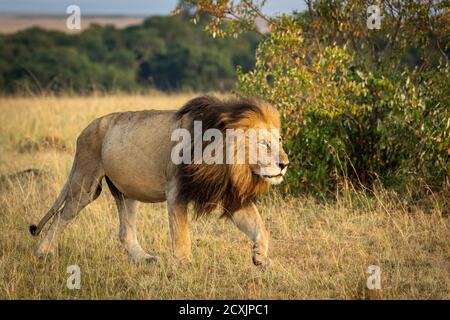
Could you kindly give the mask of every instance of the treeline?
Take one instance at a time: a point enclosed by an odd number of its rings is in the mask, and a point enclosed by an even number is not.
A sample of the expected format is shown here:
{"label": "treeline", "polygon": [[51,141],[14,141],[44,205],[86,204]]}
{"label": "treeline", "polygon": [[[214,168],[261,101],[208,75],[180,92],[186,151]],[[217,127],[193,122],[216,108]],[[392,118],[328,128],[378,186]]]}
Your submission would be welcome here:
{"label": "treeline", "polygon": [[236,80],[236,65],[242,66],[245,71],[253,69],[255,58],[255,52],[259,39],[255,33],[247,33],[237,39],[213,39],[203,32],[203,24],[193,25],[187,13],[178,16],[154,17],[146,19],[142,24],[121,29],[110,26],[93,25],[78,34],[69,34],[41,29],[36,27],[8,35],[0,34],[0,92],[5,94],[31,92],[70,92],[83,94],[95,91],[136,91],[154,88],[166,91],[175,90],[193,90],[197,91],[216,90],[228,90],[234,87]]}

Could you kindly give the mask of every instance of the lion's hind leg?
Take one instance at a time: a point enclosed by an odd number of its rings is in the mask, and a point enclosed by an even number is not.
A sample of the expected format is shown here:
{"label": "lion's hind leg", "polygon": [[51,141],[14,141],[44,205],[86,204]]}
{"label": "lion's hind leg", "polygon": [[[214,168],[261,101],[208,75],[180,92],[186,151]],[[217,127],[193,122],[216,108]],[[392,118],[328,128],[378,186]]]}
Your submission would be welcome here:
{"label": "lion's hind leg", "polygon": [[39,243],[36,250],[37,256],[42,256],[55,251],[59,235],[61,234],[67,225],[77,214],[81,210],[99,196],[101,191],[101,182],[105,174],[102,162],[101,154],[103,138],[106,131],[110,124],[111,118],[105,117],[94,121],[82,131],[77,140],[75,156],[71,171],[65,186],[52,207],[37,225],[30,225],[30,231],[32,235],[37,236],[47,222],[53,217],[52,223],[46,234]]}
{"label": "lion's hind leg", "polygon": [[126,197],[115,187],[107,176],[106,179],[107,183],[115,200],[118,209],[120,224],[119,236],[121,243],[127,252],[130,258],[134,262],[153,262],[157,261],[157,257],[149,254],[143,249],[138,241],[136,227],[137,213],[136,211],[137,201]]}
{"label": "lion's hind leg", "polygon": [[63,208],[58,212],[56,214],[46,234],[39,243],[36,250],[36,255],[39,257],[54,253],[57,247],[58,238],[72,219],[85,207],[99,196],[101,192],[101,184],[102,174],[98,172],[93,175],[88,175],[81,177],[79,173],[75,173],[73,180],[69,182],[67,195],[65,199]]}
{"label": "lion's hind leg", "polygon": [[[38,244],[36,251],[36,256],[44,256],[55,252],[57,246],[58,238],[70,221],[85,207],[99,196],[101,192],[101,182],[104,176],[104,171],[100,160],[95,151],[88,149],[88,152],[79,151],[86,149],[79,143],[70,175],[67,182],[62,191],[55,204],[45,217],[41,221],[36,228],[29,227],[32,234],[37,235],[49,219],[54,216],[53,220],[46,234]],[[60,205],[63,209],[57,209]],[[81,143],[85,142],[81,139]]]}

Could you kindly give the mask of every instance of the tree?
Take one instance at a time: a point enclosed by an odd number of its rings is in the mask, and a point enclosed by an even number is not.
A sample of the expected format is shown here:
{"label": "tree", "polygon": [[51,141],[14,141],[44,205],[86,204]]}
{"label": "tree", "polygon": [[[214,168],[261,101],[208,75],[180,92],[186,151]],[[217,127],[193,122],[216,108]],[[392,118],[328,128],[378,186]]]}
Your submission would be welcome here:
{"label": "tree", "polygon": [[[203,32],[201,28],[190,23],[191,16],[189,11],[184,11],[179,16],[147,18],[142,24],[119,30],[113,26],[94,25],[77,34],[69,34],[33,28],[9,35],[0,35],[0,92],[5,93],[14,93],[51,91],[57,93],[71,92],[88,93],[94,90],[107,91],[123,90],[128,91],[153,87],[164,90],[229,90],[233,87],[237,77],[235,69],[235,65],[242,65],[245,71],[251,70],[254,65],[254,51],[258,41],[256,35],[246,34],[240,39],[213,39]],[[205,21],[199,21],[199,25],[204,25]]]}
{"label": "tree", "polygon": [[[195,8],[197,15],[208,13],[210,19],[205,29],[213,37],[235,36],[246,30],[256,30],[255,19],[261,19],[268,24],[270,32],[264,35],[256,51],[256,68],[248,72],[238,68],[238,89],[242,95],[257,95],[277,105],[284,118],[284,130],[292,164],[288,181],[289,188],[322,191],[332,190],[349,178],[358,185],[370,186],[373,181],[381,178],[384,182],[399,185],[398,179],[419,178],[434,186],[448,185],[450,174],[450,122],[450,110],[447,90],[449,70],[448,57],[448,11],[443,1],[406,1],[386,0],[378,2],[383,16],[380,31],[367,28],[367,8],[376,1],[359,1],[307,0],[307,12],[271,17],[263,14],[261,8],[265,1],[258,2],[249,0],[233,1],[198,0],[186,2]],[[427,88],[426,83],[434,89]]]}
{"label": "tree", "polygon": [[182,45],[177,48],[174,48],[165,53],[155,55],[149,62],[145,71],[145,75],[141,74],[142,77],[147,77],[154,82],[155,86],[164,90],[190,90],[203,91],[222,88],[231,86],[233,82],[229,83],[234,70],[230,60],[230,57],[213,48],[204,48],[196,46]]}

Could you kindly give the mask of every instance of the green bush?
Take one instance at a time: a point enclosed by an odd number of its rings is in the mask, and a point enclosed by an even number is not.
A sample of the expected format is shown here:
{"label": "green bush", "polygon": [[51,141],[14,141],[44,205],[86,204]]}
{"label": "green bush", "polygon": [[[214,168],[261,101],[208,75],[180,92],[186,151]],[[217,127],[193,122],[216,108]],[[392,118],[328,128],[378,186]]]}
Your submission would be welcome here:
{"label": "green bush", "polygon": [[[366,25],[366,10],[372,1],[308,1],[308,12],[277,17],[264,16],[256,1],[220,1],[201,0],[188,2],[195,5],[198,12],[206,12],[211,16],[207,30],[213,37],[231,35],[243,28],[255,29],[253,20],[257,17],[267,21],[271,32],[264,37],[257,48],[255,70],[238,70],[238,89],[244,96],[259,96],[275,104],[283,114],[283,131],[292,166],[286,179],[288,189],[308,191],[322,194],[350,181],[356,186],[369,187],[376,181],[398,188],[420,181],[434,188],[449,186],[450,170],[450,137],[449,72],[447,38],[448,17],[445,6],[438,2],[422,2],[390,3],[384,9],[381,30],[369,30]],[[224,18],[231,14],[235,16],[231,23],[223,23]]]}

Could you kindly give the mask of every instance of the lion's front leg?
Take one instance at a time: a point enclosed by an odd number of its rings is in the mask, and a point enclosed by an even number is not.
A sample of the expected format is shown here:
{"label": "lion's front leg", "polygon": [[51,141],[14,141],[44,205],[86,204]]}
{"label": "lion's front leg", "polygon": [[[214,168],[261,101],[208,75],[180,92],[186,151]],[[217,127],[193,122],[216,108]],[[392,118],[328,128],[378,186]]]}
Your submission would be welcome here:
{"label": "lion's front leg", "polygon": [[247,235],[254,243],[253,248],[253,263],[258,266],[267,266],[270,264],[270,260],[267,256],[268,246],[268,233],[263,222],[261,217],[254,203],[250,203],[250,204],[234,212],[232,216],[233,221],[239,229]]}
{"label": "lion's front leg", "polygon": [[176,183],[174,182],[169,184],[167,192],[167,204],[169,216],[170,233],[172,240],[172,244],[175,257],[181,262],[190,262],[191,258],[191,243],[188,222],[187,205],[178,201],[177,196]]}
{"label": "lion's front leg", "polygon": [[191,243],[188,224],[188,219],[187,210],[186,206],[181,204],[168,202],[169,220],[172,243],[175,257],[181,262],[189,262],[191,259]]}

